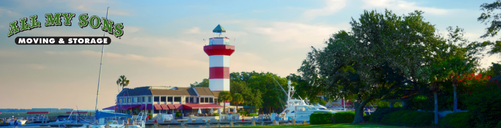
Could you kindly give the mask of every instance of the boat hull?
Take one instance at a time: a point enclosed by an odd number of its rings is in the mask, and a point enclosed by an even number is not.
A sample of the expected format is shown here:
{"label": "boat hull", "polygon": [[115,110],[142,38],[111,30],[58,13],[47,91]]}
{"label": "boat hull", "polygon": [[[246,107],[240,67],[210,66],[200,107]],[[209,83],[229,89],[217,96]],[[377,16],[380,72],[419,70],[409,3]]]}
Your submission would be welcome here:
{"label": "boat hull", "polygon": [[27,120],[13,120],[15,121],[10,121],[10,125],[24,125],[25,124]]}

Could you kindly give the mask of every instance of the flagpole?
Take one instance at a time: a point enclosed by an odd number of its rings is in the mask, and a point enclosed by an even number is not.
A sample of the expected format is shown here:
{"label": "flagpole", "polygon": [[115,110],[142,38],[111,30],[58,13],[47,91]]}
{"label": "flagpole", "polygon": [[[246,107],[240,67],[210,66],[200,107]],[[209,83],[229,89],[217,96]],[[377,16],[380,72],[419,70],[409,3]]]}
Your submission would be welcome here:
{"label": "flagpole", "polygon": [[[100,83],[101,79],[102,65],[103,60],[104,46],[106,45],[102,45],[101,57],[100,64],[99,72],[98,81],[97,93],[96,98],[95,110],[97,113],[98,109],[97,109],[99,97]],[[109,7],[107,7],[106,19],[108,19],[108,15]],[[104,32],[103,37],[105,37],[106,32]]]}

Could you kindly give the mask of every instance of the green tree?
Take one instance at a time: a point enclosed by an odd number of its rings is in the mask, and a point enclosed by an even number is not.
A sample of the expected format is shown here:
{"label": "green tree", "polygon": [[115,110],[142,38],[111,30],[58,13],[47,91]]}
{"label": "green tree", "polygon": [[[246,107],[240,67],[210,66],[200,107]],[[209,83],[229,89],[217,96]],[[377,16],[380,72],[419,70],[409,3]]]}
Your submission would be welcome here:
{"label": "green tree", "polygon": [[251,91],[253,91],[248,87],[246,82],[245,81],[230,79],[230,87],[231,93],[240,93],[242,96],[244,101],[243,105],[252,106],[256,107],[255,106],[256,102],[257,103],[260,105],[259,103],[261,102],[258,102],[263,100],[259,97],[255,97],[255,93],[254,95]]}
{"label": "green tree", "polygon": [[[117,85],[122,88],[122,91],[124,87],[127,86],[128,86],[129,82],[129,80],[124,76],[126,75],[121,75],[117,81],[116,82]],[[124,92],[123,94],[125,94]],[[117,102],[119,102],[118,100]]]}
{"label": "green tree", "polygon": [[220,92],[218,96],[218,100],[219,102],[223,102],[223,106],[224,106],[223,110],[226,114],[226,109],[225,111],[226,107],[225,108],[226,103],[224,102],[227,102],[232,101],[232,97],[230,93],[226,91],[221,91],[223,92]]}
{"label": "green tree", "polygon": [[[483,3],[480,7],[483,12],[477,19],[479,21],[488,25],[487,29],[485,34],[480,37],[482,38],[492,37],[496,36],[501,29],[501,21],[500,19],[501,13],[498,13],[501,8],[501,0],[496,0],[495,2],[489,3]],[[490,54],[501,53],[501,41],[497,41],[489,44],[494,46],[493,47],[489,52]]]}
{"label": "green tree", "polygon": [[190,84],[190,87],[209,87],[209,79],[205,78],[201,81],[203,82],[198,83],[200,82],[196,82],[192,84]]}
{"label": "green tree", "polygon": [[244,103],[244,99],[242,95],[239,93],[234,93],[233,96],[232,101],[235,105],[236,103],[237,109],[238,111],[238,105]]}
{"label": "green tree", "polygon": [[[285,106],[285,94],[283,90],[280,88],[288,89],[286,86],[287,80],[288,79],[279,77],[275,74],[267,72],[268,73],[263,73],[255,74],[249,79],[248,84],[251,89],[258,90],[263,94],[261,98],[263,103],[261,107],[266,108],[270,111],[267,111],[272,113],[273,109],[282,108]],[[275,79],[279,82],[282,87],[279,87],[279,86],[274,79]]]}
{"label": "green tree", "polygon": [[353,123],[360,123],[364,122],[363,115],[363,109],[367,103],[375,99],[380,99],[397,98],[407,94],[407,92],[421,90],[428,86],[430,71],[423,66],[432,63],[426,56],[434,56],[430,53],[436,50],[429,48],[444,42],[435,34],[435,29],[433,25],[424,21],[422,16],[423,12],[416,11],[403,16],[398,16],[388,10],[383,13],[378,13],[375,11],[365,11],[357,21],[353,19],[350,23],[352,27],[351,32],[341,31],[336,33],[326,42],[328,46],[321,50],[313,49],[298,70],[301,74],[302,78],[310,82],[311,86],[318,87],[313,93],[322,94],[331,99],[343,97],[354,97],[355,117]]}
{"label": "green tree", "polygon": [[116,84],[120,87],[122,87],[122,91],[125,86],[128,86],[129,82],[129,80],[124,76],[126,75],[121,75],[117,81],[116,80]]}

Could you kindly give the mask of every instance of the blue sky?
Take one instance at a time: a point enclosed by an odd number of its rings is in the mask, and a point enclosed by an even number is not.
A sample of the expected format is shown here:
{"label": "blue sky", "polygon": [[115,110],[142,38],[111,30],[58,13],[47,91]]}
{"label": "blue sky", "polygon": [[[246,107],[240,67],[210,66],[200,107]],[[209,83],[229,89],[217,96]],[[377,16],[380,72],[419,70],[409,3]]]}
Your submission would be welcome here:
{"label": "blue sky", "polygon": [[[364,10],[375,10],[382,12],[386,8],[400,15],[417,10],[424,11],[425,20],[434,24],[440,33],[445,33],[448,26],[458,26],[465,29],[465,37],[472,41],[494,40],[500,37],[485,39],[479,38],[484,32],[486,26],[476,20],[481,13],[479,6],[483,3],[492,2],[485,0],[443,0],[439,1],[427,0],[414,1],[404,0],[281,0],[267,1],[263,0],[243,1],[218,0],[212,1],[131,1],[98,0],[82,1],[45,0],[35,1],[21,0],[13,1],[0,1],[0,29],[4,34],[0,39],[0,97],[2,102],[0,108],[44,108],[48,107],[67,108],[93,109],[95,103],[101,46],[19,46],[14,43],[15,36],[103,36],[103,31],[89,27],[81,28],[77,25],[78,19],[74,17],[72,26],[46,27],[38,28],[20,33],[8,38],[9,23],[33,15],[39,15],[38,20],[44,25],[45,21],[44,13],[72,12],[78,15],[85,13],[102,17],[106,17],[106,7],[110,7],[109,18],[117,23],[123,23],[125,33],[120,40],[108,34],[112,39],[112,44],[106,46],[103,65],[99,108],[114,105],[114,96],[119,92],[115,82],[120,75],[125,75],[131,80],[130,87],[148,86],[185,86],[208,77],[209,57],[203,52],[203,46],[209,43],[202,40],[215,36],[211,30],[220,23],[228,32],[223,35],[229,37],[237,49],[231,57],[230,66],[231,72],[251,71],[275,73],[283,77],[291,73],[295,73],[312,47],[321,48],[325,46],[324,41],[332,34],[340,30],[348,30],[351,19],[357,19]],[[499,61],[499,55],[485,56],[481,61],[482,67],[487,67],[490,63]]]}

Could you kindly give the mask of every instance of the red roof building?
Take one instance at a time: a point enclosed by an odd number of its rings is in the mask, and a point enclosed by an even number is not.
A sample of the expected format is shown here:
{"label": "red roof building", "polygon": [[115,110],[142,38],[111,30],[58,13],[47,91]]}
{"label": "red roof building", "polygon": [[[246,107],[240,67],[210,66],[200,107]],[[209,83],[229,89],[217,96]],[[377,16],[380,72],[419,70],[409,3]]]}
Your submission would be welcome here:
{"label": "red roof building", "polygon": [[146,86],[144,87],[128,88],[124,88],[117,96],[116,102],[118,101],[116,105],[105,108],[102,110],[113,110],[117,112],[132,114],[136,114],[140,112],[146,112],[150,114],[156,114],[163,113],[172,114],[176,112],[181,112],[186,114],[191,113],[196,113],[200,109],[212,109],[217,110],[217,108],[222,108],[223,106],[217,104],[217,92],[213,92],[207,87],[164,87]]}

